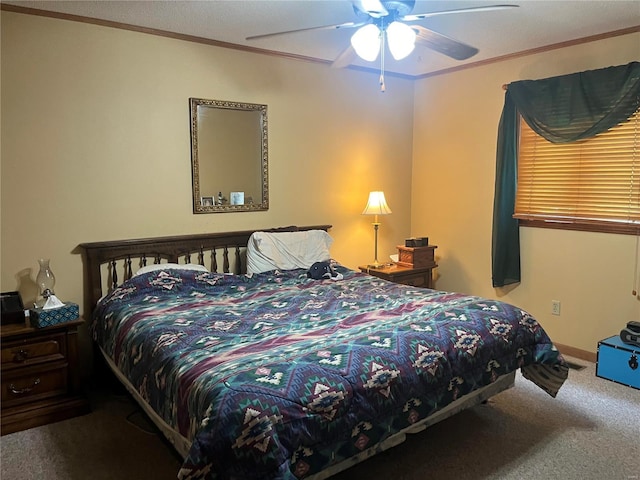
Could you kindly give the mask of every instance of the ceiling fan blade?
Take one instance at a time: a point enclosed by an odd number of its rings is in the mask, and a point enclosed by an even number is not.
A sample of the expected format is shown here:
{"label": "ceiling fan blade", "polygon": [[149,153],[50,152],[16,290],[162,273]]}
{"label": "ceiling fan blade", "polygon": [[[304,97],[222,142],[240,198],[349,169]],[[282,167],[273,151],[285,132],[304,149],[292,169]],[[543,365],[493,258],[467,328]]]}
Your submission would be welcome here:
{"label": "ceiling fan blade", "polygon": [[340,24],[312,27],[278,32],[266,34],[257,35],[246,37],[246,40],[253,40],[267,38],[282,35],[290,34],[294,33],[321,30],[334,30],[346,28],[356,28],[364,25],[370,22],[367,21],[363,22],[347,22]]}
{"label": "ceiling fan blade", "polygon": [[416,44],[421,45],[457,60],[464,60],[469,58],[478,53],[478,49],[424,27],[414,25],[410,27],[417,32]]}
{"label": "ceiling fan blade", "polygon": [[354,48],[350,45],[341,52],[331,65],[331,68],[343,68],[351,64],[355,60],[357,56]]}
{"label": "ceiling fan blade", "polygon": [[437,16],[462,13],[498,10],[514,8],[520,7],[518,5],[505,4],[501,5],[492,5],[477,7],[473,7],[440,11],[431,12],[420,14],[415,14],[405,15],[399,19],[403,21],[414,21]]}

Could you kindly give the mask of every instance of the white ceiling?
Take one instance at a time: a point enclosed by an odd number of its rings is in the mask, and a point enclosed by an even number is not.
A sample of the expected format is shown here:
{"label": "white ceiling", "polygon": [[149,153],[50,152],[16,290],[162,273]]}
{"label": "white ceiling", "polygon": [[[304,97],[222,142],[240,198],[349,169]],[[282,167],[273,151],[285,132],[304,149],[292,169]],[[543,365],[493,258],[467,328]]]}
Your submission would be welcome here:
{"label": "white ceiling", "polygon": [[[3,3],[149,28],[244,46],[314,58],[332,62],[348,45],[353,29],[311,31],[247,41],[248,36],[355,21],[356,17],[350,0],[230,0],[186,1],[179,0],[129,1],[1,1]],[[412,14],[497,4],[516,4],[519,8],[431,17],[414,23],[474,46],[481,51],[466,61],[458,61],[420,46],[407,58],[397,62],[387,55],[385,67],[386,71],[413,76],[425,75],[455,67],[592,36],[640,26],[640,0],[519,0],[477,1],[455,0],[446,1],[417,0]],[[356,59],[350,65],[378,69],[380,65]]]}

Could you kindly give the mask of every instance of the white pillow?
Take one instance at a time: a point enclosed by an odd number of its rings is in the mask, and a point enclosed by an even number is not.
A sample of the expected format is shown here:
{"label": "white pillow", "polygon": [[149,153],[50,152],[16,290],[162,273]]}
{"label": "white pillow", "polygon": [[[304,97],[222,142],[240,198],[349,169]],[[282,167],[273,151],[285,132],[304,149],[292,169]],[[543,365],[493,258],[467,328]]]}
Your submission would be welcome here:
{"label": "white pillow", "polygon": [[260,273],[277,269],[282,270],[290,270],[298,268],[308,268],[315,262],[330,260],[329,248],[334,241],[325,230],[310,230],[297,232],[256,232],[251,235],[247,248],[247,274]]}
{"label": "white pillow", "polygon": [[201,265],[197,264],[191,264],[161,263],[159,264],[154,264],[145,266],[139,269],[134,275],[135,276],[150,272],[161,270],[171,269],[192,270],[197,271],[208,272],[209,270],[205,267]]}

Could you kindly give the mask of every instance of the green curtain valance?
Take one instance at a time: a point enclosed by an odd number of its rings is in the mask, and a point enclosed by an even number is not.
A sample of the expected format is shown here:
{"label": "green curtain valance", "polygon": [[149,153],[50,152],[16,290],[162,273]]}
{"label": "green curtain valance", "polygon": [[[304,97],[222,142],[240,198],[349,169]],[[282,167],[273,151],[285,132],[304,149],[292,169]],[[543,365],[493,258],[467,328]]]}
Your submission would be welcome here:
{"label": "green curtain valance", "polygon": [[513,82],[508,87],[508,92],[522,117],[536,133],[553,143],[566,143],[592,137],[613,127],[627,120],[640,107],[640,62],[633,62],[626,65],[605,68],[539,80],[529,80]]}
{"label": "green curtain valance", "polygon": [[633,62],[625,65],[538,80],[517,81],[509,84],[498,130],[492,242],[492,279],[494,288],[520,282],[519,225],[518,220],[513,218],[517,180],[518,112],[534,131],[551,142],[564,143],[592,137],[628,119],[640,107],[640,62]]}

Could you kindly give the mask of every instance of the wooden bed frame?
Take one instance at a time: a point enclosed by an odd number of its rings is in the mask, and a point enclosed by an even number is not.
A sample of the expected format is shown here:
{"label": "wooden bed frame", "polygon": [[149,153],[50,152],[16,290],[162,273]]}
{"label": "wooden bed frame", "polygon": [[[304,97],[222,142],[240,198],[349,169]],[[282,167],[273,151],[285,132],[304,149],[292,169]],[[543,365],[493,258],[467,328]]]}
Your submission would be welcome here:
{"label": "wooden bed frame", "polygon": [[84,271],[84,304],[85,318],[90,318],[99,299],[125,280],[130,279],[137,269],[150,263],[197,263],[205,266],[212,272],[246,274],[246,246],[251,235],[256,231],[279,232],[289,232],[315,230],[329,230],[332,225],[316,225],[314,226],[290,226],[266,229],[163,237],[87,243],[78,245],[83,255]]}
{"label": "wooden bed frame", "polygon": [[[84,308],[88,319],[100,298],[132,275],[138,268],[146,265],[149,260],[153,263],[197,263],[205,266],[214,272],[241,274],[246,272],[246,248],[249,238],[254,231],[285,232],[316,230],[329,230],[332,225],[294,226],[256,230],[151,238],[128,240],[85,243],[79,245],[83,255],[84,267]],[[332,476],[366,459],[403,442],[407,434],[416,433],[461,411],[485,402],[491,397],[513,386],[515,378],[514,372],[501,377],[495,382],[460,398],[441,410],[406,429],[367,449],[363,452],[309,478],[319,480]],[[171,429],[150,407],[104,353],[100,351],[100,356],[167,438],[181,456],[185,459],[189,446],[188,441]]]}

